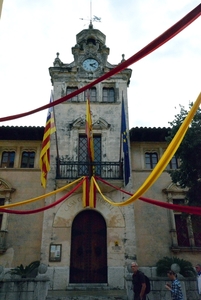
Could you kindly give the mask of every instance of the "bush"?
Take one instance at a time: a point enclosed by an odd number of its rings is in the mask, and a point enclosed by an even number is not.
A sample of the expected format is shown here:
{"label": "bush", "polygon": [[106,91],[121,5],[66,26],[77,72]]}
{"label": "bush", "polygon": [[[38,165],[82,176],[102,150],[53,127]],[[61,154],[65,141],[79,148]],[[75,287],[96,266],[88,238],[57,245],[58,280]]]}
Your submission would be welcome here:
{"label": "bush", "polygon": [[180,259],[176,257],[171,257],[173,258],[167,257],[162,258],[164,259],[159,260],[156,264],[157,269],[156,269],[158,277],[159,276],[167,276],[167,271],[171,269],[171,265],[174,264],[178,264],[180,268],[180,274],[184,276],[185,277],[192,277],[196,276],[196,273],[191,263],[190,262],[183,259]]}
{"label": "bush", "polygon": [[21,265],[14,268],[10,270],[10,274],[13,275],[19,275],[23,278],[25,278],[29,277],[34,270],[39,267],[40,263],[40,261],[35,261],[29,264],[29,265],[24,267],[21,263]]}

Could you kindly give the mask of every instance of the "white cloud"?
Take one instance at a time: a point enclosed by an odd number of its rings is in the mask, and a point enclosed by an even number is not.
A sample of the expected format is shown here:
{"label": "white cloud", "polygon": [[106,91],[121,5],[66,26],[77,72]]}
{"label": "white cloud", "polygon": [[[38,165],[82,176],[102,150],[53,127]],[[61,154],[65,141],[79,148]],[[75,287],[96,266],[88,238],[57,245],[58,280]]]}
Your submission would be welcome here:
{"label": "white cloud", "polygon": [[[0,94],[1,106],[0,117],[16,114],[31,110],[48,103],[50,94],[51,86],[48,68],[52,65],[58,51],[61,59],[65,64],[73,61],[71,49],[76,43],[76,34],[88,26],[89,20],[81,20],[79,18],[90,19],[90,0],[50,0],[36,1],[14,0],[12,2],[4,1],[0,25],[0,74],[1,90]],[[174,38],[151,54],[131,66],[133,72],[128,92],[129,98],[129,119],[130,127],[137,126],[153,126],[157,127],[168,126],[168,121],[172,121],[180,104],[188,106],[189,101],[195,101],[201,89],[199,70],[201,69],[201,47],[200,38],[201,16]],[[197,6],[200,1],[192,0],[151,0],[129,0],[125,1],[115,0],[92,0],[92,14],[102,18],[102,23],[94,23],[94,27],[102,31],[106,36],[106,44],[110,49],[109,62],[116,64],[120,62],[124,53],[126,60],[145,46]],[[47,112],[43,111],[28,117],[3,123],[0,125],[44,126]]]}

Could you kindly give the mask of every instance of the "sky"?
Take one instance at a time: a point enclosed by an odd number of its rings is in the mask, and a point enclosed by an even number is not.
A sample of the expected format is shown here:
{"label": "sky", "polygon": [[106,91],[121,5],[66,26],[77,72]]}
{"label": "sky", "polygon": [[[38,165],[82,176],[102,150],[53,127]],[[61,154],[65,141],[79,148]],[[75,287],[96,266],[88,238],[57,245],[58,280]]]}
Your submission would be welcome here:
{"label": "sky", "polygon": [[[49,103],[50,94],[52,87],[48,70],[52,65],[58,51],[62,63],[70,63],[74,60],[70,49],[76,45],[76,34],[83,30],[88,28],[90,17],[94,15],[101,18],[101,22],[94,22],[93,27],[103,32],[106,36],[106,46],[110,48],[110,54],[107,60],[112,64],[119,64],[124,53],[125,59],[129,58],[156,38],[201,3],[197,0],[125,0],[36,0],[32,1],[24,0],[16,0],[8,1],[4,0],[0,22],[0,118],[29,111]],[[195,102],[201,90],[201,16],[192,23],[174,38],[144,58],[129,67],[133,70],[128,92],[129,127],[168,127],[170,122],[174,120],[175,115],[180,112],[180,104],[188,109],[189,102]],[[47,110],[15,120],[0,123],[0,126],[45,126]]]}

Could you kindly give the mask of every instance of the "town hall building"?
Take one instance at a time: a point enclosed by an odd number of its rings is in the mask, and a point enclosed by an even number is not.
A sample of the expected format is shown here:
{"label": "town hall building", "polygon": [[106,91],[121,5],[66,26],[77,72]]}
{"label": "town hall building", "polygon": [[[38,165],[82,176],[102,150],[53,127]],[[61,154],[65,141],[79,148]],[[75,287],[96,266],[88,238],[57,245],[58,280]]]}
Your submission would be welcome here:
{"label": "town hall building", "polygon": [[[0,264],[6,268],[13,268],[21,264],[27,265],[34,261],[38,261],[48,266],[48,274],[51,280],[50,289],[63,290],[86,286],[97,286],[122,290],[126,290],[126,280],[131,262],[137,260],[140,266],[146,268],[154,268],[158,260],[166,256],[187,259],[194,264],[199,261],[201,246],[201,232],[196,227],[198,220],[195,216],[188,216],[186,220],[181,217],[181,213],[145,203],[139,200],[125,206],[113,205],[103,199],[104,197],[117,204],[125,201],[130,197],[118,189],[122,189],[132,194],[141,186],[162,156],[167,146],[166,138],[169,128],[133,128],[128,130],[128,90],[133,70],[127,68],[66,101],[54,106],[54,115],[56,132],[51,135],[50,152],[50,166],[45,189],[41,186],[40,175],[40,157],[44,127],[0,127],[0,206],[21,202],[50,193],[51,195],[25,205],[9,208],[21,211],[41,209],[38,213],[16,214],[0,212]],[[124,55],[116,65],[110,64],[108,59],[110,50],[106,45],[106,36],[91,24],[76,35],[76,44],[72,48],[73,62],[64,63],[58,52],[49,72],[55,101],[78,90],[111,70],[124,61]],[[63,201],[58,201],[75,186],[67,186],[81,177],[90,176],[90,163],[88,159],[88,153],[86,131],[86,101],[90,99],[94,148],[94,158],[93,173],[110,184],[99,183],[103,198],[96,188],[94,195],[94,207],[83,206],[83,185]],[[147,191],[145,196],[165,202],[180,204],[185,202],[185,191],[172,183],[168,170],[178,168],[179,163],[174,156],[168,166],[153,186]],[[125,163],[121,130],[122,126],[122,101],[124,101],[125,119],[127,126],[128,148],[130,176],[128,182],[125,182]],[[53,207],[43,211],[42,208],[49,205]],[[52,206],[57,201],[58,205]]]}

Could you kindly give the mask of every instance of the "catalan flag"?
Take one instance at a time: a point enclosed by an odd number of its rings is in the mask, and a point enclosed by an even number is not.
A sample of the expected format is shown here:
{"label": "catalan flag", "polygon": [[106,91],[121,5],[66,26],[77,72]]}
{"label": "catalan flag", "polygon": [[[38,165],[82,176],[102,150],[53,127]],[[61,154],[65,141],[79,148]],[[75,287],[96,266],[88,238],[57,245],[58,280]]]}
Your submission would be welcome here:
{"label": "catalan flag", "polygon": [[[50,135],[56,131],[56,127],[54,122],[54,118],[53,107],[49,108],[47,117],[45,129],[43,138],[42,147],[40,155],[40,159],[41,179],[41,183],[44,188],[46,187],[47,175],[50,170]],[[51,93],[50,102],[54,101],[53,100],[53,95],[51,91]]]}
{"label": "catalan flag", "polygon": [[123,144],[124,162],[124,177],[125,185],[127,185],[129,181],[130,173],[130,166],[129,153],[128,142],[127,131],[126,120],[124,104],[124,100],[122,97],[122,107],[121,124],[121,131]]}
{"label": "catalan flag", "polygon": [[86,127],[87,143],[89,159],[89,161],[91,164],[94,160],[94,149],[93,136],[92,125],[92,121],[90,107],[90,103],[89,96],[86,103]]}

